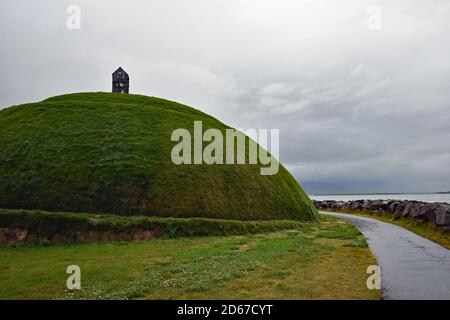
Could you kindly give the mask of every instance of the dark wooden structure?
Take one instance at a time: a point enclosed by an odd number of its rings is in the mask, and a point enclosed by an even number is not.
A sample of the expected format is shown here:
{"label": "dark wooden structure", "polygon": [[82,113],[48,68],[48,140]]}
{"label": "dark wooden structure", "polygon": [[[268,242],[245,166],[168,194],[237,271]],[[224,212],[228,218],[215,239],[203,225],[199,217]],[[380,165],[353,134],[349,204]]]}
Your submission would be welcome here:
{"label": "dark wooden structure", "polygon": [[112,75],[112,92],[123,93],[129,94],[129,76],[120,66]]}

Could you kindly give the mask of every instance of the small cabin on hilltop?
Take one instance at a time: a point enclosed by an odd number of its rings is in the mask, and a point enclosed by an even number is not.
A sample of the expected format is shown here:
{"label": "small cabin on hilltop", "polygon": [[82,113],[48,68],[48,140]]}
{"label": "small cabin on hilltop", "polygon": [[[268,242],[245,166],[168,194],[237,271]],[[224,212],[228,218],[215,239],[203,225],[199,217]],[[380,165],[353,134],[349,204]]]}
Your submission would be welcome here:
{"label": "small cabin on hilltop", "polygon": [[129,94],[129,76],[120,66],[112,75],[112,92],[123,93]]}

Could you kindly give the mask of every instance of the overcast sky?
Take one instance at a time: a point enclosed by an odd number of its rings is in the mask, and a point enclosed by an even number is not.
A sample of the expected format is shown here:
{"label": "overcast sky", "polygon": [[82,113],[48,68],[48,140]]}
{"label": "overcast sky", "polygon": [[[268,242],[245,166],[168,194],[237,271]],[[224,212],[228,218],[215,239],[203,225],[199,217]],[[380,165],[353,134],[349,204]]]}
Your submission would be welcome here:
{"label": "overcast sky", "polygon": [[[310,193],[387,192],[425,192],[450,190],[450,2],[446,0],[393,0],[389,1],[341,0],[125,0],[51,0],[1,0],[0,5],[0,56],[0,107],[41,100],[47,97],[70,92],[93,91],[111,91],[111,72],[121,65],[130,75],[130,92],[158,96],[188,104],[213,115],[229,125],[240,128],[280,128],[281,160]],[[72,3],[81,8],[81,28],[69,30],[67,8]]]}

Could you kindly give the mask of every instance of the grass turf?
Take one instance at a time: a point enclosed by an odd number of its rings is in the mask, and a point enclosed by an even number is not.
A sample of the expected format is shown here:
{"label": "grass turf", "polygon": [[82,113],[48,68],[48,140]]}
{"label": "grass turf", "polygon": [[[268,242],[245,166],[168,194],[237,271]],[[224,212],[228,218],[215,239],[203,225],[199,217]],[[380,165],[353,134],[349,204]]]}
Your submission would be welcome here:
{"label": "grass turf", "polygon": [[[347,223],[327,216],[321,224],[306,224],[304,228],[264,234],[234,236],[161,239],[142,242],[66,245],[59,245],[48,247],[24,246],[14,248],[0,247],[0,299],[292,299],[379,299],[380,291],[366,289],[367,266],[377,263],[366,246],[348,245],[354,242],[364,242],[363,236]],[[65,272],[68,265],[80,265],[82,290],[66,291],[65,284],[68,276]]]}

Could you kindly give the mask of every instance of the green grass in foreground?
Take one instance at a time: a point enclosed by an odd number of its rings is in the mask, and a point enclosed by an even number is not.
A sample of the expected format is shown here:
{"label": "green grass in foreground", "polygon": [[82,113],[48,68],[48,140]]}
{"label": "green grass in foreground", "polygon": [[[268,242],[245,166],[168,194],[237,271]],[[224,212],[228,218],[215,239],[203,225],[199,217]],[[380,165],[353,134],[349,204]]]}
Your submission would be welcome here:
{"label": "green grass in foreground", "polygon": [[347,210],[343,210],[338,212],[357,215],[364,216],[377,219],[386,222],[398,225],[415,233],[422,236],[443,246],[450,250],[450,232],[441,230],[435,225],[431,223],[423,222],[416,219],[411,219],[403,218],[395,219],[390,215],[381,215],[367,211],[360,211],[356,212]]}
{"label": "green grass in foreground", "polygon": [[[234,236],[158,239],[145,242],[62,245],[48,247],[22,246],[14,248],[0,247],[0,298],[23,299],[227,299],[379,299],[380,292],[366,289],[366,266],[376,264],[362,237],[350,224],[328,216],[321,224],[306,224],[304,228],[264,234]],[[67,266],[74,264],[80,266],[82,290],[67,292],[65,288]]]}

